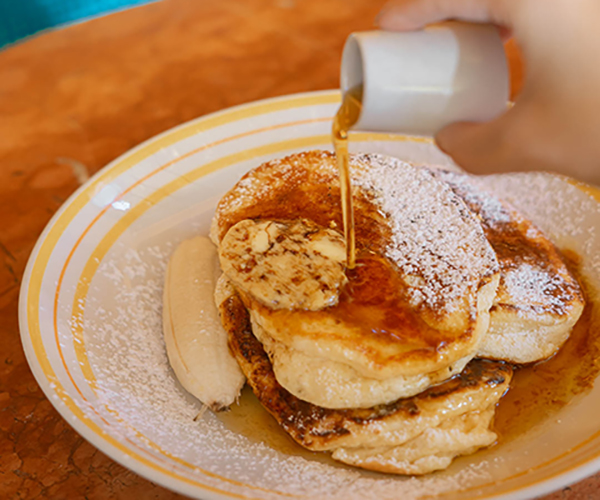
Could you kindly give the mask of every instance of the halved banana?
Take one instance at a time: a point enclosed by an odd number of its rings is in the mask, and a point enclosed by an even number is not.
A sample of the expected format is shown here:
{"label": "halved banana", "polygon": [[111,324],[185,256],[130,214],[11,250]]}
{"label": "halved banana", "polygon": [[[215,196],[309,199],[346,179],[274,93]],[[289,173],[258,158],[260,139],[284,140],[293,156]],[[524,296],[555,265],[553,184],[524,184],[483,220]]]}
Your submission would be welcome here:
{"label": "halved banana", "polygon": [[245,378],[227,345],[227,335],[222,326],[214,299],[214,294],[217,278],[220,273],[216,248],[207,237],[196,237],[181,243],[172,256],[166,274],[163,301],[163,330],[169,361],[179,381],[185,389],[214,411],[226,410],[239,396],[240,391],[245,382]]}

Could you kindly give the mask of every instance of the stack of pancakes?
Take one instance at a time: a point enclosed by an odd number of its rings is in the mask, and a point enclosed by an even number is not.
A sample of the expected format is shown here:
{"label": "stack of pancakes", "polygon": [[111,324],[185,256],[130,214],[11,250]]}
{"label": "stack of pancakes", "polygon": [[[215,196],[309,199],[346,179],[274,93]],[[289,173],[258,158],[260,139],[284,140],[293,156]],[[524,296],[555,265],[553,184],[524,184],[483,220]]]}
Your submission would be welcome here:
{"label": "stack of pancakes", "polygon": [[563,345],[584,307],[581,289],[555,248],[531,222],[485,190],[471,176],[416,166],[378,155],[351,155],[357,253],[356,269],[346,269],[338,176],[334,154],[313,150],[269,162],[246,174],[219,202],[210,235],[218,247],[222,272],[215,295],[231,350],[261,403],[296,441],[309,449],[331,451],[334,459],[368,469],[405,474],[421,474],[447,467],[454,458],[492,444],[497,438],[491,427],[496,404],[509,387],[513,364],[538,361],[554,354]]}

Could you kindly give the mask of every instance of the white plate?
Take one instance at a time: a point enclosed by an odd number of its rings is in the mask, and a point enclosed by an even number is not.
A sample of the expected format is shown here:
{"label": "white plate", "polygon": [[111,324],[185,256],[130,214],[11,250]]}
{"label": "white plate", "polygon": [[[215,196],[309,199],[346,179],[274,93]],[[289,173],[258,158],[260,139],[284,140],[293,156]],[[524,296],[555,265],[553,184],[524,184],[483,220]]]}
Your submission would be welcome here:
{"label": "white plate", "polygon": [[[329,125],[340,100],[337,92],[323,92],[279,98],[250,104],[194,120],[148,141],[107,166],[68,200],[41,235],[27,266],[20,298],[20,318],[22,339],[30,366],[43,390],[65,419],[85,438],[116,461],[155,482],[197,498],[309,498],[370,499],[439,497],[448,498],[524,498],[543,494],[600,470],[600,388],[596,388],[518,440],[457,460],[448,470],[421,478],[406,478],[365,472],[335,464],[290,446],[273,449],[259,429],[253,436],[231,430],[209,411],[194,423],[200,405],[181,389],[167,363],[160,327],[161,289],[166,259],[178,241],[207,231],[216,202],[245,172],[267,160],[293,152],[316,148],[330,149]],[[600,285],[599,251],[600,211],[595,192],[559,178],[535,173],[491,178],[491,185],[532,217],[559,246],[574,249],[584,257],[584,272],[594,287]],[[450,163],[428,140],[357,133],[352,144],[354,150],[386,153],[417,162]]]}

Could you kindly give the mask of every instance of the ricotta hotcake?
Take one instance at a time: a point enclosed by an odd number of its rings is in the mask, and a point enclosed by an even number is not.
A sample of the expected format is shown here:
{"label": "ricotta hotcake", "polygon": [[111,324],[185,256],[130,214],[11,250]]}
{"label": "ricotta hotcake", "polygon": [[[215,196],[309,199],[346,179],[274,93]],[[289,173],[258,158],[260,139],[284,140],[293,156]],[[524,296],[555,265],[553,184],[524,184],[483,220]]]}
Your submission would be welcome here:
{"label": "ricotta hotcake", "polygon": [[[361,376],[349,365],[320,358],[312,357],[288,347],[272,338],[260,325],[252,323],[253,334],[262,344],[271,362],[276,379],[288,391],[299,398],[325,408],[351,408],[370,407],[418,394],[430,386],[447,379],[461,372],[473,356],[461,359],[449,367],[439,371],[421,375],[396,377],[380,380]],[[233,284],[223,273],[216,284],[215,300],[219,305],[230,296],[236,293]]]}
{"label": "ricotta hotcake", "polygon": [[[248,173],[218,204],[211,235],[219,247],[222,268],[234,282],[254,321],[276,341],[305,355],[346,364],[361,376],[382,380],[393,377],[422,375],[446,369],[475,352],[488,326],[488,311],[495,295],[499,275],[495,254],[486,239],[478,221],[446,184],[437,180],[430,171],[379,155],[352,155],[350,163],[354,189],[357,267],[346,272],[347,282],[343,287],[339,279],[327,284],[329,291],[337,290],[338,298],[328,294],[315,308],[301,297],[282,297],[277,292],[267,297],[248,282],[260,279],[270,254],[281,255],[304,231],[299,218],[322,231],[342,228],[336,160],[331,153],[313,151],[266,163]],[[295,293],[292,287],[283,287],[301,271],[306,273],[302,252],[288,253],[283,267],[269,277],[271,289],[286,294]],[[273,222],[279,226],[279,236],[264,244],[252,244],[254,235]],[[232,255],[241,252],[247,257],[244,270],[237,268]],[[271,306],[274,301],[280,303],[309,305],[289,308]],[[322,277],[316,269],[308,274],[317,283]],[[242,284],[241,275],[254,275]],[[336,260],[321,253],[320,258]]]}
{"label": "ricotta hotcake", "polygon": [[436,427],[427,429],[417,436],[403,444],[394,446],[347,448],[339,448],[333,451],[332,457],[347,464],[381,472],[403,474],[419,474],[447,468],[456,456],[471,454],[483,447],[489,446],[496,441],[497,436],[491,429],[491,424],[495,411],[495,404],[481,411],[472,411],[445,420]]}
{"label": "ricotta hotcake", "polygon": [[449,184],[479,218],[488,240],[495,250],[500,266],[500,283],[490,314],[490,327],[479,348],[477,355],[485,358],[506,360],[515,363],[526,363],[545,359],[555,354],[568,338],[573,327],[581,315],[585,302],[580,286],[565,264],[560,253],[541,231],[514,208],[485,189],[482,181],[470,175],[440,170],[434,174]]}
{"label": "ricotta hotcake", "polygon": [[473,356],[463,358],[447,368],[426,374],[394,377],[382,380],[362,376],[347,364],[307,355],[273,339],[261,326],[253,321],[252,326],[253,333],[262,344],[270,359],[276,379],[288,391],[299,398],[325,408],[366,408],[415,395],[435,384],[445,380],[461,372]]}
{"label": "ricotta hotcake", "polygon": [[224,284],[216,296],[223,325],[228,334],[230,348],[258,399],[290,436],[300,444],[314,451],[332,451],[334,459],[369,469],[406,474],[421,474],[446,467],[455,456],[472,452],[493,442],[497,437],[489,428],[493,408],[507,389],[512,375],[512,369],[504,363],[481,360],[472,361],[461,374],[414,397],[365,409],[326,409],[299,399],[283,388],[275,378],[270,361],[261,344],[253,334],[248,311],[233,288]]}

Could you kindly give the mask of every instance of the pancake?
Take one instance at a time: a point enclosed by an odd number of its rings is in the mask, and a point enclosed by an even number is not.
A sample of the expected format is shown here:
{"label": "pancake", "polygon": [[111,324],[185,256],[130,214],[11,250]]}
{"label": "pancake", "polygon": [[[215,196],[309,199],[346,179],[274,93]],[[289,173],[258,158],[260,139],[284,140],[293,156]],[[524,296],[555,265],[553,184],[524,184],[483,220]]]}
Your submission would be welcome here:
{"label": "pancake", "polygon": [[338,448],[333,452],[332,458],[350,465],[381,472],[401,474],[421,474],[447,468],[456,456],[472,454],[480,448],[489,446],[496,441],[497,435],[489,429],[495,410],[495,405],[481,411],[472,411],[456,417],[444,420],[438,427],[427,429],[416,437],[399,446],[372,448]]}
{"label": "pancake", "polygon": [[461,374],[412,398],[364,409],[325,409],[297,398],[282,387],[275,378],[270,361],[262,345],[254,336],[248,311],[237,293],[226,282],[219,287],[216,298],[223,325],[228,334],[229,346],[259,401],[293,439],[306,448],[317,451],[332,451],[334,459],[364,468],[402,474],[422,474],[446,467],[455,456],[470,453],[493,442],[497,437],[489,428],[494,406],[507,389],[512,375],[511,367],[503,363],[476,359],[468,364]]}
{"label": "pancake", "polygon": [[[366,408],[418,394],[432,385],[451,377],[461,372],[470,360],[471,356],[458,361],[448,368],[428,374],[379,380],[360,376],[350,366],[320,358],[314,358],[288,347],[274,339],[257,324],[253,322],[252,331],[256,338],[262,343],[271,363],[277,381],[288,391],[299,398],[325,408]],[[215,293],[215,301],[219,304],[235,293],[235,287],[223,273],[217,282]]]}
{"label": "pancake", "polygon": [[256,323],[252,323],[252,329],[257,339],[261,342],[271,361],[276,379],[288,391],[299,398],[325,408],[367,408],[415,395],[433,385],[460,373],[473,356],[459,360],[449,367],[429,374],[393,377],[385,380],[380,380],[361,376],[351,367],[346,364],[306,355],[275,340]]}
{"label": "pancake", "polygon": [[[310,252],[326,263],[333,274],[318,272],[321,267],[308,270],[306,255],[295,247],[306,235],[307,226],[325,236],[329,230],[339,234],[342,224],[337,173],[334,154],[312,150],[264,164],[245,175],[219,203],[210,234],[219,247],[222,268],[235,285],[254,322],[278,343],[305,356],[344,364],[362,377],[380,380],[427,375],[444,370],[451,376],[453,365],[475,353],[488,326],[490,308],[495,295],[499,276],[497,261],[477,219],[445,183],[438,181],[430,171],[379,155],[352,155],[350,161],[354,189],[357,267],[345,273],[346,283],[339,276],[339,251],[329,255],[313,248]],[[257,235],[273,225],[277,226],[277,237],[251,245]],[[269,275],[265,263],[284,255],[285,264]],[[268,287],[260,287],[261,275],[270,281]],[[306,293],[304,285],[311,283],[318,285]],[[298,287],[284,286],[295,281],[303,285]],[[309,298],[317,290],[315,302]]]}
{"label": "pancake", "polygon": [[485,189],[481,181],[470,175],[440,170],[435,172],[436,176],[449,184],[455,193],[462,198],[473,212],[478,216],[486,236],[496,253],[500,267],[500,282],[490,313],[490,327],[478,349],[477,355],[484,358],[504,360],[515,363],[527,363],[545,359],[555,354],[567,339],[574,325],[582,314],[585,303],[582,291],[577,281],[565,264],[560,253],[541,231],[514,208]]}

